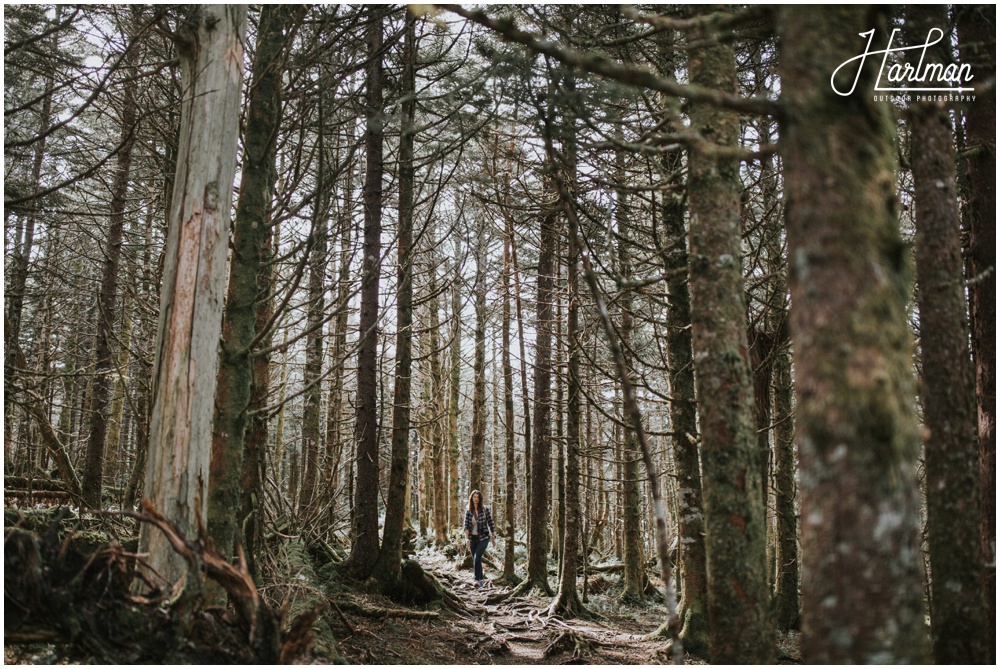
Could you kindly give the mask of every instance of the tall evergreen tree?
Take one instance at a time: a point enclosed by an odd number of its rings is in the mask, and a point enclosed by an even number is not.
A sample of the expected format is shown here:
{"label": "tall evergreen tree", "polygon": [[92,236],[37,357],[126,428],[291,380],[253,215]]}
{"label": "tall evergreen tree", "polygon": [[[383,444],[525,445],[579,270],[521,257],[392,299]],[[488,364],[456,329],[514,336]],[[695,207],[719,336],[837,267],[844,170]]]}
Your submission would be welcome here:
{"label": "tall evergreen tree", "polygon": [[779,13],[780,71],[786,110],[781,129],[785,185],[797,405],[803,556],[802,596],[803,618],[802,654],[805,662],[918,663],[927,660],[919,542],[919,492],[914,475],[921,441],[913,399],[912,343],[905,312],[911,277],[905,244],[900,238],[896,198],[894,124],[890,106],[873,101],[872,90],[880,62],[866,58],[857,80],[843,71],[832,83],[851,95],[838,95],[825,75],[858,53],[858,33],[876,27],[875,41],[887,42],[886,15],[860,6],[785,9]]}

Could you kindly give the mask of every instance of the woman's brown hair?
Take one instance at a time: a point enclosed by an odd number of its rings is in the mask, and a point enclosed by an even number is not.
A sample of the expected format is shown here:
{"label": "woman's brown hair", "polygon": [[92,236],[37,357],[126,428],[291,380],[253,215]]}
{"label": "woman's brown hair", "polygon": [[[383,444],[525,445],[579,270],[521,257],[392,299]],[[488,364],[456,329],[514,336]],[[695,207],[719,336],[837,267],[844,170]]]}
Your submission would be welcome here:
{"label": "woman's brown hair", "polygon": [[[469,500],[468,510],[475,513],[482,509],[485,505],[484,504],[482,495],[479,490],[474,490],[470,493]],[[475,508],[474,505],[473,498],[475,495],[479,495],[479,509]]]}

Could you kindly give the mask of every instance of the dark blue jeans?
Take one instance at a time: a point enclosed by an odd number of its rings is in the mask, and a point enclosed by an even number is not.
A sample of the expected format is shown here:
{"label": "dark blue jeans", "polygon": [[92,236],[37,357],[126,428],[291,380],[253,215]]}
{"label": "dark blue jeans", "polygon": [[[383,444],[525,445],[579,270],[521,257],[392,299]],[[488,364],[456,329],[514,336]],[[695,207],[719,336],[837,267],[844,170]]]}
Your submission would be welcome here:
{"label": "dark blue jeans", "polygon": [[475,580],[485,580],[482,563],[482,557],[489,545],[490,540],[488,536],[476,536],[474,535],[470,537],[470,551],[473,557],[475,576]]}

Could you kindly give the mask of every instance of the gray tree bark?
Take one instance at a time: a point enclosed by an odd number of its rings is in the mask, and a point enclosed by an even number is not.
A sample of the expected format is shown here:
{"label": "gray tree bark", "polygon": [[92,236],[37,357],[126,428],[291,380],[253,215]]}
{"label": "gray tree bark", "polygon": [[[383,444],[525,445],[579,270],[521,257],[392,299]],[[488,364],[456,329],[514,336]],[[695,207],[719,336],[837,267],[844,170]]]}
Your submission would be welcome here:
{"label": "gray tree bark", "polygon": [[[241,101],[246,5],[202,5],[191,7],[178,30],[179,49],[184,85],[178,160],[169,214],[153,381],[153,402],[145,494],[155,508],[191,538],[206,522],[212,418],[216,381],[216,365],[223,307],[232,187],[236,164],[236,149]],[[149,554],[148,565],[173,583],[187,572],[186,564],[157,529],[143,523],[139,544],[140,552]],[[188,575],[189,585],[200,580],[201,573]]]}

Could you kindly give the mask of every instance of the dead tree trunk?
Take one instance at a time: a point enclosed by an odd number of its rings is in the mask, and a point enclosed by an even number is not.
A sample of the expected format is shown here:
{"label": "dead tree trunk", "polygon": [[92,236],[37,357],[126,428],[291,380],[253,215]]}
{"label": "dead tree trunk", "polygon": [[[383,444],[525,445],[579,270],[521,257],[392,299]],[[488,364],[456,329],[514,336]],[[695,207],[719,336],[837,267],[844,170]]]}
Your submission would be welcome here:
{"label": "dead tree trunk", "polygon": [[[212,418],[216,381],[216,362],[223,308],[232,187],[240,113],[246,5],[215,6],[205,5],[191,7],[177,32],[184,84],[178,159],[169,215],[152,391],[153,401],[145,495],[183,534],[194,537],[206,521]],[[140,533],[139,552],[149,553],[149,566],[173,582],[188,572],[186,563],[172,550],[161,533],[144,525]]]}

